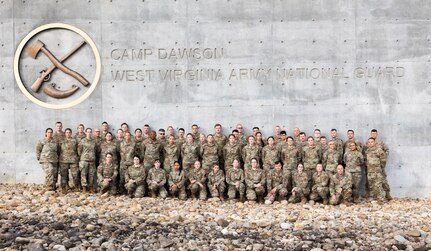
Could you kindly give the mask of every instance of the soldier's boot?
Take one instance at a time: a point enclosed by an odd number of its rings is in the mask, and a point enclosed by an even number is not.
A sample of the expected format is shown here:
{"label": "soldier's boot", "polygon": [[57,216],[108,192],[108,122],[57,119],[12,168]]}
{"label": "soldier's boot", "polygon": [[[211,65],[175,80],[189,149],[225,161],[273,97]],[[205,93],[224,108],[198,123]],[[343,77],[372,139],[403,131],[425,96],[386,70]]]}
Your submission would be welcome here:
{"label": "soldier's boot", "polygon": [[261,195],[257,195],[257,203],[263,203],[263,196]]}
{"label": "soldier's boot", "polygon": [[307,199],[304,195],[302,198],[301,196],[301,204],[303,204],[307,203]]}
{"label": "soldier's boot", "polygon": [[195,193],[191,193],[191,196],[192,200],[196,200],[197,198],[197,197]]}
{"label": "soldier's boot", "polygon": [[85,193],[89,192],[87,190],[87,186],[83,186],[82,188],[82,192]]}
{"label": "soldier's boot", "polygon": [[90,193],[95,193],[95,191],[94,187],[90,187]]}
{"label": "soldier's boot", "polygon": [[220,201],[224,201],[225,199],[223,195],[221,193],[219,197],[220,199]]}
{"label": "soldier's boot", "polygon": [[358,202],[359,204],[360,200],[359,196],[354,196],[353,201],[356,205]]}
{"label": "soldier's boot", "polygon": [[157,196],[155,191],[151,191],[150,194],[152,198],[156,198]]}
{"label": "soldier's boot", "polygon": [[63,194],[67,194],[68,190],[68,186],[67,185],[63,185],[61,186],[62,192]]}
{"label": "soldier's boot", "polygon": [[245,196],[242,194],[240,194],[240,202],[244,203],[245,201]]}
{"label": "soldier's boot", "polygon": [[329,201],[328,198],[324,198],[323,200],[323,204],[326,205],[328,205]]}
{"label": "soldier's boot", "polygon": [[393,199],[389,191],[386,191],[386,198],[389,202],[390,201]]}

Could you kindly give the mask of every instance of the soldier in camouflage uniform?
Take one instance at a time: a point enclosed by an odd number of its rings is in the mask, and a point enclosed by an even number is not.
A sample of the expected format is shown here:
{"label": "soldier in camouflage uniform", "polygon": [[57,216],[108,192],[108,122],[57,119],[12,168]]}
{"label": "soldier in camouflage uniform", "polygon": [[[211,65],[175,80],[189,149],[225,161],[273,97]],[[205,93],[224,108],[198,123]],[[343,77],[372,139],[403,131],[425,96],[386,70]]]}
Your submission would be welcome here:
{"label": "soldier in camouflage uniform", "polygon": [[293,187],[291,192],[292,194],[288,201],[288,202],[293,203],[299,203],[297,202],[306,203],[307,201],[307,196],[309,195],[310,191],[310,178],[308,174],[304,171],[304,167],[302,163],[299,163],[297,167],[297,171],[292,175],[292,187]]}
{"label": "soldier in camouflage uniform", "polygon": [[238,135],[237,142],[239,145],[242,152],[242,148],[247,145],[247,138],[244,134],[243,132],[243,128],[242,124],[237,124],[236,129],[238,131]]}
{"label": "soldier in camouflage uniform", "polygon": [[213,166],[213,170],[208,174],[207,183],[210,193],[211,197],[219,197],[223,202],[224,198],[224,194],[226,189],[225,179],[225,175],[222,169],[221,171],[220,168],[218,164],[214,164]]}
{"label": "soldier in camouflage uniform", "polygon": [[113,164],[118,166],[119,162],[119,151],[118,153],[119,147],[114,141],[113,143],[113,136],[111,132],[107,132],[105,136],[105,140],[101,143],[99,150],[99,157],[102,161],[102,162],[106,160],[106,159],[107,158],[102,156],[106,156],[107,153],[111,153],[112,154]]}
{"label": "soldier in camouflage uniform", "polygon": [[[96,143],[97,149],[100,149],[101,143],[105,140],[100,137],[100,129],[96,127],[93,131],[93,139],[94,139]],[[97,168],[99,164],[99,155],[97,151],[96,155],[96,159],[95,162]],[[102,160],[103,162],[103,157]]]}
{"label": "soldier in camouflage uniform", "polygon": [[75,138],[79,144],[80,140],[84,139],[86,137],[86,133],[84,131],[85,128],[83,124],[79,124],[77,128],[77,133],[75,134]]}
{"label": "soldier in camouflage uniform", "polygon": [[164,162],[163,167],[165,171],[166,171],[168,175],[172,169],[175,162],[179,160],[180,156],[180,148],[175,142],[175,136],[171,135],[168,138],[168,143],[164,146],[163,150]]}
{"label": "soldier in camouflage uniform", "polygon": [[275,144],[275,145],[279,145],[278,144],[281,140],[281,127],[278,125],[277,124],[274,128],[274,135],[272,136],[274,140]]}
{"label": "soldier in camouflage uniform", "polygon": [[384,201],[385,197],[385,192],[383,188],[384,179],[385,179],[382,173],[384,168],[386,164],[386,155],[383,150],[379,147],[375,145],[375,141],[374,138],[369,138],[367,144],[367,148],[365,152],[365,161],[368,173],[367,175],[368,179],[369,188],[374,197],[380,201]]}
{"label": "soldier in camouflage uniform", "polygon": [[136,154],[140,155],[141,159],[145,158],[144,157],[144,139],[142,136],[142,131],[140,128],[136,128],[134,132],[135,134],[133,140],[135,143],[135,150]]}
{"label": "soldier in camouflage uniform", "polygon": [[228,169],[226,173],[226,182],[229,186],[228,191],[228,198],[231,200],[236,198],[236,193],[239,192],[240,199],[241,203],[245,201],[244,192],[245,194],[245,185],[244,183],[245,179],[244,172],[240,167],[240,163],[238,159],[234,159],[233,161],[232,168]]}
{"label": "soldier in camouflage uniform", "polygon": [[280,152],[280,155],[284,148],[286,148],[288,145],[287,141],[287,137],[286,130],[285,132],[284,130],[280,132],[280,140],[278,141],[276,145],[278,148]]}
{"label": "soldier in camouflage uniform", "polygon": [[312,185],[310,197],[310,202],[312,201],[314,202],[319,200],[323,200],[323,204],[326,205],[328,204],[329,187],[329,182],[330,178],[327,173],[323,170],[323,165],[319,163],[316,166],[316,171],[313,175],[312,181]]}
{"label": "soldier in camouflage uniform", "polygon": [[133,156],[133,164],[128,167],[125,173],[125,189],[126,189],[129,196],[132,197],[140,198],[144,196],[146,191],[145,190],[145,182],[147,175],[147,171],[145,167],[141,164],[140,160],[140,156],[136,154],[136,155]]}
{"label": "soldier in camouflage uniform", "polygon": [[72,176],[74,188],[78,189],[80,184],[79,179],[78,156],[77,147],[78,145],[76,139],[72,137],[72,131],[69,127],[65,131],[65,138],[61,140],[59,144],[60,148],[59,162],[60,164],[61,186],[63,193],[67,193],[68,185],[69,173],[69,169]]}
{"label": "soldier in camouflage uniform", "polygon": [[271,135],[267,140],[268,144],[262,149],[262,154],[263,170],[267,173],[274,168],[275,162],[281,161],[280,160],[280,153],[279,149],[275,144],[275,140]]}
{"label": "soldier in camouflage uniform", "polygon": [[105,120],[103,123],[102,121],[101,128],[101,136],[104,141],[106,139],[106,135],[109,131],[109,125]]}
{"label": "soldier in camouflage uniform", "polygon": [[319,144],[321,151],[322,157],[323,159],[323,155],[329,148],[328,144],[327,139],[325,136],[321,136],[320,139],[320,146]]}
{"label": "soldier in camouflage uniform", "polygon": [[[381,148],[385,154],[387,159],[389,155],[389,149],[385,143],[377,139],[378,133],[376,129],[372,129],[371,132],[371,138],[374,138],[376,146]],[[392,200],[392,197],[390,193],[390,187],[387,179],[386,168],[386,162],[385,165],[383,169],[382,170],[382,174],[384,178],[383,181],[383,189],[385,192],[387,201],[388,200]]]}
{"label": "soldier in camouflage uniform", "polygon": [[343,141],[341,139],[337,138],[337,129],[333,128],[330,133],[331,133],[331,141],[334,141],[335,145],[335,149],[339,152],[342,157],[344,153]]}
{"label": "soldier in camouflage uniform", "polygon": [[92,193],[96,192],[97,188],[97,169],[95,163],[96,158],[96,154],[98,151],[97,146],[95,140],[91,138],[92,132],[92,128],[88,128],[85,130],[86,134],[86,138],[82,139],[78,144],[78,154],[80,158],[79,161],[79,167],[81,174],[81,183],[83,192],[87,192],[89,188]]}
{"label": "soldier in camouflage uniform", "polygon": [[[191,129],[191,133],[189,134],[191,134],[193,138],[193,142],[198,143],[199,143],[200,133],[199,134],[199,129],[198,125],[194,124],[193,124]],[[184,169],[184,166],[183,167]]]}
{"label": "soldier in camouflage uniform", "polygon": [[301,160],[301,150],[299,147],[295,146],[294,139],[291,136],[287,137],[287,146],[283,148],[282,147],[281,158],[282,163],[284,163],[283,167],[283,171],[288,175],[288,191],[291,191],[292,179],[293,173],[296,171],[298,164]]}
{"label": "soldier in camouflage uniform", "polygon": [[314,142],[313,136],[309,136],[307,139],[308,145],[302,148],[302,156],[301,158],[303,162],[305,171],[309,176],[310,180],[317,164],[321,162],[321,154],[320,147],[317,146]]}
{"label": "soldier in camouflage uniform", "polygon": [[225,166],[226,173],[232,166],[233,160],[235,159],[240,160],[241,158],[241,148],[239,144],[237,142],[234,135],[230,134],[228,138],[229,140],[227,144],[223,147],[223,157],[225,162]]}
{"label": "soldier in camouflage uniform", "polygon": [[145,143],[144,148],[144,155],[143,163],[148,172],[153,166],[156,159],[162,159],[163,147],[162,143],[158,140],[156,140],[156,134],[153,130],[150,133],[150,139]]}
{"label": "soldier in camouflage uniform", "polygon": [[214,127],[215,132],[213,136],[214,137],[214,141],[218,148],[219,158],[219,163],[220,167],[224,167],[223,151],[223,147],[225,146],[227,142],[227,138],[222,132],[222,128],[221,124],[216,124]]}
{"label": "soldier in camouflage uniform", "polygon": [[[297,147],[299,147],[301,142],[300,135],[301,132],[299,128],[297,127],[296,126],[293,130],[293,138],[295,143]],[[305,138],[305,132],[304,134],[304,140]]]}
{"label": "soldier in camouflage uniform", "polygon": [[268,194],[265,198],[265,203],[268,204],[272,204],[277,197],[279,201],[284,200],[286,200],[286,197],[288,193],[287,187],[288,187],[289,178],[287,174],[282,170],[282,165],[280,161],[276,161],[274,164],[274,169],[272,169],[267,173],[266,182]]}
{"label": "soldier in camouflage uniform", "polygon": [[255,137],[255,141],[256,145],[257,145],[261,148],[263,148],[265,145],[264,139],[262,134],[261,132],[257,132]]}
{"label": "soldier in camouflage uniform", "polygon": [[52,128],[47,128],[45,132],[45,138],[39,141],[36,146],[36,151],[37,159],[42,166],[42,167],[45,172],[45,183],[46,189],[51,191],[55,191],[56,187],[56,180],[55,178],[58,174],[58,158],[59,146],[57,141],[53,139],[53,132]]}
{"label": "soldier in camouflage uniform", "polygon": [[160,128],[158,132],[157,140],[160,145],[161,145],[161,149],[162,148],[166,145],[167,141],[167,138],[165,136],[165,130],[162,128]]}
{"label": "soldier in camouflage uniform", "polygon": [[169,177],[168,181],[169,189],[170,194],[174,197],[178,196],[180,200],[186,200],[187,196],[185,188],[185,184],[186,180],[185,173],[181,170],[180,169],[180,165],[179,161],[175,161],[173,165],[173,167],[170,173],[169,172]]}
{"label": "soldier in camouflage uniform", "polygon": [[320,129],[315,129],[314,132],[314,144],[315,144],[320,147],[321,133]]}
{"label": "soldier in camouflage uniform", "polygon": [[296,146],[300,148],[302,152],[302,150],[303,148],[308,145],[308,143],[305,132],[300,132],[299,136],[299,140],[300,141],[296,142]]}
{"label": "soldier in camouflage uniform", "polygon": [[[125,134],[124,132],[124,140],[122,140],[119,144],[120,160],[119,181],[119,193],[122,194],[124,193],[126,172],[129,167],[133,165],[134,156],[136,153],[135,143],[136,142],[132,141],[130,132],[126,132]],[[140,156],[139,158],[139,164],[140,162]]]}
{"label": "soldier in camouflage uniform", "polygon": [[353,198],[355,203],[359,202],[359,198],[361,190],[361,184],[364,162],[364,158],[362,153],[357,150],[356,145],[356,144],[352,142],[349,146],[349,150],[344,154],[345,171],[350,173],[352,177],[353,194]]}
{"label": "soldier in camouflage uniform", "polygon": [[181,151],[182,144],[183,145],[186,141],[186,139],[184,133],[185,135],[185,132],[184,128],[179,128],[178,131],[178,137],[175,142],[180,150]]}
{"label": "soldier in camouflage uniform", "polygon": [[156,159],[154,163],[154,167],[149,170],[146,180],[151,197],[155,198],[156,197],[158,196],[162,198],[166,198],[167,196],[167,192],[165,188],[165,185],[167,181],[166,178],[166,173],[164,169],[160,167],[161,165],[160,160]]}
{"label": "soldier in camouflage uniform", "polygon": [[58,121],[57,123],[56,121],[55,128],[55,132],[53,134],[53,139],[57,141],[58,142],[59,142],[64,139],[65,135],[65,134],[62,130],[63,127],[62,122]]}
{"label": "soldier in camouflage uniform", "polygon": [[355,139],[355,135],[353,130],[349,129],[347,132],[347,138],[348,138],[346,142],[345,141],[343,148],[345,153],[346,152],[349,150],[349,144],[351,143],[355,143],[358,150],[358,151],[362,152],[362,145],[359,141]]}
{"label": "soldier in camouflage uniform", "polygon": [[201,164],[197,159],[194,164],[194,168],[190,169],[188,175],[189,186],[188,189],[189,189],[191,193],[192,199],[196,199],[198,196],[200,200],[206,200],[207,198],[206,181],[206,175],[205,170],[201,169]]}
{"label": "soldier in camouflage uniform", "polygon": [[245,173],[246,195],[247,199],[251,201],[256,201],[261,202],[263,198],[265,191],[265,185],[266,179],[264,171],[258,167],[258,161],[256,158],[252,158],[251,161],[250,168],[246,169]]}
{"label": "soldier in camouflage uniform", "polygon": [[219,157],[221,154],[219,151],[219,147],[215,144],[213,135],[209,134],[207,137],[207,143],[206,143],[200,147],[200,154],[202,157],[202,167],[205,171],[207,175],[210,171],[211,172],[212,168],[214,165],[219,163]]}
{"label": "soldier in camouflage uniform", "polygon": [[262,148],[255,143],[255,139],[253,136],[249,136],[248,139],[248,143],[242,150],[242,159],[244,162],[244,169],[246,170],[251,167],[250,166],[251,161],[254,157],[258,162],[258,166],[260,163],[260,162],[262,154]]}
{"label": "soldier in camouflage uniform", "polygon": [[193,137],[194,136],[191,133],[187,134],[187,139],[186,143],[183,144],[181,149],[182,163],[183,171],[185,172],[186,176],[187,174],[190,168],[191,169],[195,162],[199,160],[199,153],[200,148],[198,143],[194,142]]}
{"label": "soldier in camouflage uniform", "polygon": [[337,173],[330,178],[330,183],[329,187],[330,195],[330,204],[333,205],[337,205],[344,202],[349,204],[352,200],[352,179],[350,173],[344,171],[344,168],[341,164],[337,166]]}
{"label": "soldier in camouflage uniform", "polygon": [[98,182],[100,194],[102,194],[108,192],[112,195],[116,194],[117,185],[116,184],[118,172],[118,165],[113,162],[113,156],[110,152],[105,155],[105,159],[102,162],[98,167],[97,170]]}
{"label": "soldier in camouflage uniform", "polygon": [[336,173],[336,169],[337,165],[342,163],[342,156],[341,156],[339,151],[336,150],[336,146],[334,141],[330,141],[328,145],[329,149],[323,154],[322,161],[323,167],[326,173],[330,176],[334,175]]}
{"label": "soldier in camouflage uniform", "polygon": [[199,147],[202,147],[205,143],[206,145],[206,137],[204,133],[200,133],[199,140]]}

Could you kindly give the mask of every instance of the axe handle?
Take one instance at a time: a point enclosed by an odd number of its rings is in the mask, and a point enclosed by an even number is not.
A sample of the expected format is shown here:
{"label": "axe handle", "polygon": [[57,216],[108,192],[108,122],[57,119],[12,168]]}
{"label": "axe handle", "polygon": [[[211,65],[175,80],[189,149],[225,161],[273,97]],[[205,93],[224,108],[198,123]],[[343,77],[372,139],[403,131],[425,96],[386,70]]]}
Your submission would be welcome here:
{"label": "axe handle", "polygon": [[[34,92],[39,92],[37,91],[41,88],[40,87],[44,81],[44,78],[50,74],[51,72],[57,68],[55,65],[51,65],[47,70],[41,73],[41,74],[32,85],[31,88]],[[59,61],[62,63],[65,61],[72,55],[77,51],[85,44],[86,44],[86,40],[82,41],[75,47],[69,52],[60,59]]]}

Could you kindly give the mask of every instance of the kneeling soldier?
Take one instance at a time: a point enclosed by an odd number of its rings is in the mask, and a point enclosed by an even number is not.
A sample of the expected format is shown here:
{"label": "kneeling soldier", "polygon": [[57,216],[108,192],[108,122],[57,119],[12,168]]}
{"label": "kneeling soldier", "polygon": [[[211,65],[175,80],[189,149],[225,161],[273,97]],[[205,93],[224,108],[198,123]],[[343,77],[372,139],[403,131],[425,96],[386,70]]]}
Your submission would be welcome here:
{"label": "kneeling soldier", "polygon": [[239,192],[240,197],[240,201],[243,202],[245,201],[244,193],[245,193],[244,175],[244,171],[239,167],[239,160],[235,159],[232,164],[232,168],[229,168],[226,175],[226,183],[227,183],[229,187],[228,192],[228,196],[231,200],[236,198],[236,193]]}
{"label": "kneeling soldier", "polygon": [[185,184],[186,178],[183,170],[180,170],[180,165],[179,161],[175,161],[173,165],[173,168],[170,173],[168,181],[170,194],[174,197],[178,196],[180,200],[186,200],[187,196],[185,188]]}
{"label": "kneeling soldier", "polygon": [[295,203],[301,202],[306,204],[307,200],[306,196],[308,196],[310,192],[309,183],[309,175],[305,172],[304,171],[304,167],[302,163],[299,163],[297,167],[297,172],[293,174],[292,181],[293,179],[293,185],[292,194],[288,201],[288,202]]}
{"label": "kneeling soldier", "polygon": [[310,202],[313,201],[323,200],[323,204],[326,205],[328,204],[328,200],[329,188],[328,189],[329,181],[329,177],[325,171],[323,171],[323,165],[319,163],[319,164],[316,165],[316,171],[313,175],[312,182],[312,187],[310,197]]}
{"label": "kneeling soldier", "polygon": [[133,160],[134,164],[128,167],[125,173],[125,187],[130,197],[134,197],[139,198],[144,196],[145,192],[145,180],[147,176],[147,172],[143,165],[140,162],[141,160],[139,155],[134,155]]}
{"label": "kneeling soldier", "polygon": [[280,161],[275,161],[274,164],[274,169],[270,170],[268,173],[267,180],[266,180],[268,192],[267,196],[265,198],[265,203],[268,204],[272,204],[278,195],[278,200],[280,201],[287,198],[286,197],[289,191],[287,189],[289,177],[288,173],[283,171],[282,169],[282,165]]}
{"label": "kneeling soldier", "polygon": [[146,179],[151,197],[156,198],[157,194],[162,198],[166,198],[167,196],[167,192],[164,186],[165,186],[166,182],[166,174],[165,170],[161,168],[161,164],[159,159],[156,159],[154,163],[154,167],[149,170],[148,174],[147,179]]}
{"label": "kneeling soldier", "polygon": [[341,202],[345,202],[350,203],[352,200],[352,178],[350,174],[350,173],[344,171],[344,167],[342,165],[338,165],[337,168],[337,173],[331,177],[330,186],[329,188],[331,197],[330,200],[330,204],[333,205],[337,205],[341,203]]}
{"label": "kneeling soldier", "polygon": [[246,192],[246,196],[248,200],[261,202],[262,201],[265,190],[264,186],[265,184],[265,174],[263,170],[258,167],[256,158],[252,158],[251,161],[251,167],[246,170],[245,175],[245,181],[247,188]]}
{"label": "kneeling soldier", "polygon": [[114,165],[113,162],[113,156],[111,153],[107,153],[105,157],[105,161],[102,161],[100,165],[99,165],[97,169],[98,183],[99,184],[100,194],[102,194],[108,192],[108,190],[111,195],[116,195],[116,181],[118,173],[118,165]]}
{"label": "kneeling soldier", "polygon": [[218,197],[221,199],[219,200],[224,200],[224,193],[226,189],[225,179],[225,175],[222,169],[221,171],[220,168],[218,164],[214,164],[213,166],[213,170],[208,174],[208,187],[210,191],[211,196],[214,197]]}
{"label": "kneeling soldier", "polygon": [[190,171],[189,169],[188,179],[190,184],[189,183],[189,188],[191,193],[192,199],[196,199],[198,194],[200,200],[206,200],[207,196],[206,183],[206,174],[205,170],[201,168],[201,164],[199,161],[195,161],[194,164],[194,169],[193,167]]}

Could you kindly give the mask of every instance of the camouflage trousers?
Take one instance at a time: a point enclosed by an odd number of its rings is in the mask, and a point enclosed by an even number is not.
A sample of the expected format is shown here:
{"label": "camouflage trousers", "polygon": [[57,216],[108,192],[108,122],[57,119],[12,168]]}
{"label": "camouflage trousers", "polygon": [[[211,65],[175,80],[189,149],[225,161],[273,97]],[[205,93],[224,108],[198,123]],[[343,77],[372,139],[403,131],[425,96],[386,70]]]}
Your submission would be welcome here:
{"label": "camouflage trousers", "polygon": [[202,163],[202,167],[205,171],[205,172],[207,175],[212,171],[214,164],[218,164],[218,161],[207,160],[203,160]]}
{"label": "camouflage trousers", "polygon": [[199,160],[197,159],[195,160],[188,160],[190,161],[184,160],[182,162],[182,168],[185,172],[187,169],[187,174],[189,169],[190,171],[190,168],[193,168],[193,166],[196,160]]}
{"label": "camouflage trousers", "polygon": [[244,196],[245,191],[245,187],[244,183],[240,183],[240,185],[238,189],[235,185],[229,185],[228,192],[228,198],[230,199],[234,199],[236,198],[236,194],[238,191],[240,195]]}
{"label": "camouflage trousers", "polygon": [[264,185],[259,187],[253,188],[247,188],[246,192],[246,196],[247,200],[253,201],[257,200],[257,196],[261,196],[264,195],[265,191]]}
{"label": "camouflage trousers", "polygon": [[294,202],[294,203],[298,202],[302,199],[307,197],[308,196],[310,192],[308,188],[294,187],[292,189],[292,194],[288,201],[290,202]]}
{"label": "camouflage trousers", "polygon": [[118,191],[120,194],[124,193],[125,185],[125,177],[128,167],[132,165],[132,163],[128,162],[120,162],[119,172],[118,179],[119,177],[118,184]]}
{"label": "camouflage trousers", "polygon": [[68,184],[69,180],[69,170],[72,177],[73,186],[76,187],[78,187],[80,183],[79,171],[78,164],[79,163],[60,163],[60,170],[61,182],[61,186],[64,186]]}
{"label": "camouflage trousers", "polygon": [[116,181],[117,180],[106,181],[108,180],[102,180],[100,181],[99,182],[99,189],[101,193],[105,193],[108,192],[112,195],[115,195],[117,190]]}
{"label": "camouflage trousers", "polygon": [[368,183],[370,191],[375,198],[379,200],[384,200],[385,196],[385,192],[383,188],[384,178],[381,172],[370,172],[367,174],[368,182]]}
{"label": "camouflage trousers", "polygon": [[130,181],[123,186],[126,188],[128,195],[133,197],[140,198],[144,196],[145,192],[145,186],[144,184],[140,185],[138,185],[134,182],[130,182]]}
{"label": "camouflage trousers", "polygon": [[269,201],[269,202],[273,203],[277,197],[277,195],[279,199],[286,199],[288,192],[287,188],[283,188],[279,190],[278,190],[274,193],[273,194],[269,194],[265,197],[265,201]]}
{"label": "camouflage trousers", "polygon": [[187,198],[186,189],[185,191],[185,186],[180,187],[182,188],[175,187],[177,188],[173,188],[172,185],[169,189],[170,194],[174,197],[178,197],[181,200],[186,200]]}
{"label": "camouflage trousers", "polygon": [[56,188],[56,184],[58,173],[58,163],[56,162],[45,162],[41,163],[43,169],[45,173],[45,185],[48,190],[55,190]]}
{"label": "camouflage trousers", "polygon": [[154,162],[156,162],[152,159],[149,159],[145,160],[143,164],[147,172],[154,166]]}
{"label": "camouflage trousers", "polygon": [[198,196],[200,200],[206,200],[207,198],[207,192],[205,184],[203,184],[203,187],[202,187],[196,183],[189,185],[189,189],[192,195],[192,196],[196,197]]}
{"label": "camouflage trousers", "polygon": [[310,196],[310,200],[317,201],[322,199],[327,199],[329,194],[329,189],[328,187],[318,186],[313,186]]}
{"label": "camouflage trousers", "polygon": [[383,168],[382,171],[383,180],[382,185],[383,189],[386,193],[390,193],[390,188],[387,178],[387,176],[385,168]]}
{"label": "camouflage trousers", "polygon": [[211,197],[218,197],[222,195],[224,195],[226,188],[226,186],[223,181],[217,188],[213,189],[212,185],[209,189]]}
{"label": "camouflage trousers", "polygon": [[361,187],[362,177],[362,173],[360,172],[351,172],[352,180],[352,188],[353,192],[352,192],[354,197],[359,197],[361,193]]}
{"label": "camouflage trousers", "polygon": [[95,163],[94,161],[79,161],[79,169],[81,173],[81,184],[83,187],[87,187],[96,189],[97,181],[97,172],[96,168]]}
{"label": "camouflage trousers", "polygon": [[154,193],[156,195],[161,198],[166,198],[168,194],[166,188],[164,186],[160,186],[156,184],[149,184],[148,187],[150,193]]}
{"label": "camouflage trousers", "polygon": [[335,196],[330,196],[330,198],[329,203],[332,205],[337,205],[341,203],[342,202],[351,202],[352,200],[352,189],[348,188],[350,189],[343,189],[341,193],[339,194],[335,194]]}

